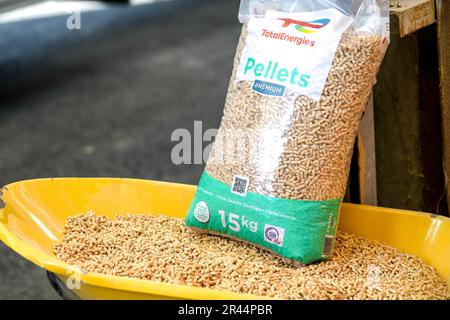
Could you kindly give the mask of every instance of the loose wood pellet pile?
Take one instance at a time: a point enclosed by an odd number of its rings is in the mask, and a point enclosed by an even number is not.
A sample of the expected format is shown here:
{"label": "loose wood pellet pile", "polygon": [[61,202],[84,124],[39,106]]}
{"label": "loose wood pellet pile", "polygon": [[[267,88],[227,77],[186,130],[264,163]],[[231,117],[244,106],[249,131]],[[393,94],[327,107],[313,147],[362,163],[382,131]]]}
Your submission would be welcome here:
{"label": "loose wood pellet pile", "polygon": [[160,282],[223,290],[286,299],[450,299],[447,286],[432,267],[424,264],[419,258],[405,254],[386,245],[342,232],[338,233],[334,254],[330,261],[297,267],[287,264],[279,257],[251,245],[225,238],[196,233],[191,231],[185,227],[183,220],[161,216],[143,215],[117,216],[113,219],[89,213],[87,214],[68,218],[65,228],[65,233],[61,243],[55,244],[54,249],[56,256],[66,262],[87,271],[127,277],[132,277]]}

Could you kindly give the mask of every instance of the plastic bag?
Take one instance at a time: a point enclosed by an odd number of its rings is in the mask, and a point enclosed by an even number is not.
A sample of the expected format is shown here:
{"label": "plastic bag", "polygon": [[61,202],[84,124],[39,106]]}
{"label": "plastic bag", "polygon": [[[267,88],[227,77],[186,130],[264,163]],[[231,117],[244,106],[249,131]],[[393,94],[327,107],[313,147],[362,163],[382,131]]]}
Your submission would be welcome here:
{"label": "plastic bag", "polygon": [[373,0],[337,1],[329,0],[241,0],[239,18],[244,24],[236,55],[221,125],[197,191],[186,218],[186,225],[195,229],[247,241],[274,252],[291,261],[306,263],[327,259],[331,256],[338,222],[340,204],[345,191],[355,137],[389,41],[389,1]]}

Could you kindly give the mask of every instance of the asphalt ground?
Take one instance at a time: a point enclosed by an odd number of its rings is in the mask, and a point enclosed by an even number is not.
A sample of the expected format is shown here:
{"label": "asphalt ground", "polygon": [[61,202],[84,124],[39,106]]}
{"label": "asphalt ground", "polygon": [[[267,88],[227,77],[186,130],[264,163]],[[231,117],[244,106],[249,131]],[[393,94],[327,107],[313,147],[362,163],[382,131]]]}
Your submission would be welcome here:
{"label": "asphalt ground", "polygon": [[[191,1],[181,0],[128,8],[118,6],[108,10],[81,14],[81,30],[66,29],[66,17],[57,17],[0,25],[0,185],[30,178],[75,176],[90,177],[133,177],[196,184],[204,165],[174,165],[171,160],[171,151],[176,142],[171,142],[171,133],[178,128],[185,128],[192,132],[194,120],[203,120],[203,129],[217,128],[220,121],[240,28],[237,18],[238,0]],[[55,299],[59,298],[47,281],[44,270],[23,259],[0,243],[0,299]]]}

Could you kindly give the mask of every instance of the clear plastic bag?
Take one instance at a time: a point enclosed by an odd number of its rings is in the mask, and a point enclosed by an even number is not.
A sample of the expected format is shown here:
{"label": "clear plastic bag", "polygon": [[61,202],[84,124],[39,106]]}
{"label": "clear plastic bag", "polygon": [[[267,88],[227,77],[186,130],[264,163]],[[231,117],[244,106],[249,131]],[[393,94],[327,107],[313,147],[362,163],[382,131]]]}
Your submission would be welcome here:
{"label": "clear plastic bag", "polygon": [[239,18],[244,24],[238,47],[221,125],[196,194],[186,219],[187,226],[208,232],[222,234],[253,243],[277,253],[292,261],[307,263],[330,258],[336,232],[340,203],[345,191],[355,137],[389,41],[388,1],[376,0],[335,1],[329,0],[241,0]]}

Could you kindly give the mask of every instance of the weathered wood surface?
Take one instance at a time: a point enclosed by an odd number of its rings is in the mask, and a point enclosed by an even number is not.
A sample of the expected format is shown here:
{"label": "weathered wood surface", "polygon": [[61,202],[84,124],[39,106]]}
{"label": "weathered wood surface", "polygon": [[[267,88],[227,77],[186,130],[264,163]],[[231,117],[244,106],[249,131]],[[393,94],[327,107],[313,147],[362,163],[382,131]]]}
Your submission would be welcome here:
{"label": "weathered wood surface", "polygon": [[358,136],[358,156],[359,178],[359,182],[360,200],[362,204],[373,205],[377,206],[377,188],[376,165],[375,133],[375,131],[373,96],[371,96],[363,119],[360,125],[360,128]]}
{"label": "weathered wood surface", "polygon": [[[359,172],[358,176],[359,196],[361,203],[371,205],[378,205],[376,149],[375,132],[375,117],[373,108],[373,96],[368,106],[358,134],[358,153],[357,151]],[[435,7],[434,0],[391,0],[391,30],[393,34],[393,41],[399,43],[400,38],[413,33],[432,24],[436,21]],[[410,40],[403,43],[406,52],[411,49],[416,50],[417,48]],[[411,67],[414,67],[418,62],[418,57],[410,58]],[[416,200],[415,204],[410,203],[409,206],[417,208],[421,206]],[[405,86],[414,86],[413,82],[418,82],[416,77],[415,80],[409,83],[404,83]],[[404,54],[400,48],[396,48],[397,53],[401,55]],[[419,193],[411,192],[416,194],[416,199],[420,198]],[[386,176],[381,178],[382,182],[387,180]],[[412,93],[418,92],[418,89],[412,89]],[[420,151],[416,151],[418,160]],[[419,168],[419,159],[416,166]],[[388,57],[391,61],[394,57]],[[419,100],[419,94],[415,95]],[[392,101],[387,100],[391,104],[392,107]],[[385,143],[389,146],[389,141]],[[393,203],[391,200],[387,203]],[[410,193],[409,198],[413,195]],[[417,37],[413,41],[417,41]],[[391,141],[395,141],[394,137]],[[382,161],[381,166],[384,166]],[[419,124],[417,128],[419,131]]]}
{"label": "weathered wood surface", "polygon": [[383,63],[374,92],[374,112],[376,151],[376,168],[378,205],[383,206],[444,214],[448,212],[444,189],[444,178],[442,160],[441,111],[440,107],[437,38],[436,24],[431,25],[405,37],[401,36],[399,21],[395,16],[391,16],[391,43]]}
{"label": "weathered wood surface", "polygon": [[432,24],[436,21],[435,0],[391,0],[390,3],[391,4],[390,9],[391,15],[395,16],[398,20],[400,36],[403,37],[419,30]]}
{"label": "weathered wood surface", "polygon": [[448,0],[437,0],[438,35],[439,61],[441,107],[442,115],[442,127],[444,156],[443,157],[445,178],[447,189],[447,203],[450,204],[450,190],[449,186],[450,180],[449,172],[450,168],[450,4]]}

